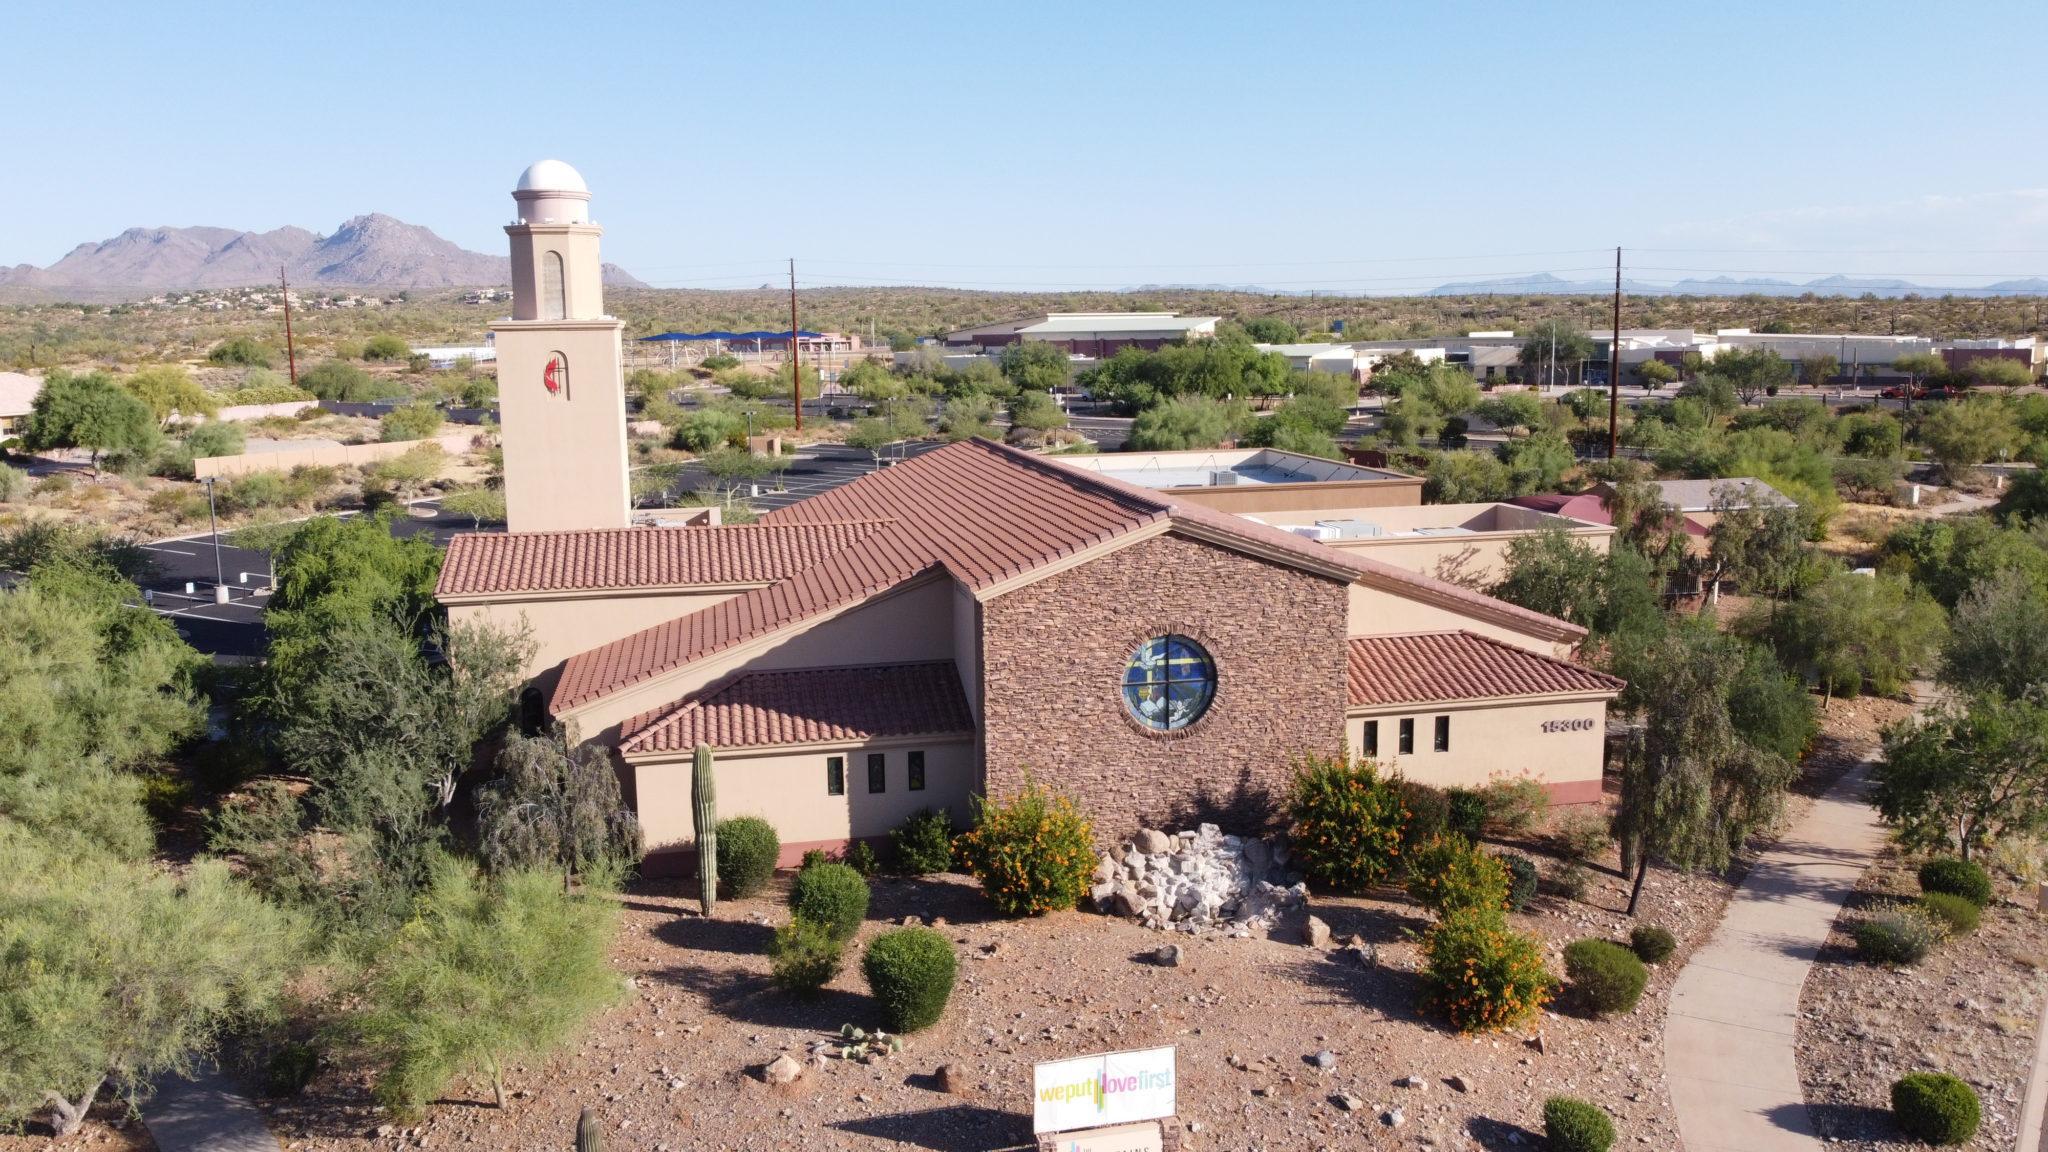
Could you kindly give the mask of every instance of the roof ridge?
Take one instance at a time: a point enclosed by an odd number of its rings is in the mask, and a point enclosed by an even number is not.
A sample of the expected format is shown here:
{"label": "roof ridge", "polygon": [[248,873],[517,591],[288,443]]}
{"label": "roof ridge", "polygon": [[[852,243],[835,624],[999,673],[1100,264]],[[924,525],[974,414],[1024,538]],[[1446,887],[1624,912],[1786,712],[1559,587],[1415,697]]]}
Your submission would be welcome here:
{"label": "roof ridge", "polygon": [[474,530],[455,533],[449,540],[482,538],[503,539],[525,539],[613,534],[668,532],[678,533],[751,530],[782,530],[839,526],[884,525],[896,523],[899,517],[848,517],[823,520],[756,522],[741,524],[706,524],[682,525],[637,524],[624,526],[518,531],[490,531]]}

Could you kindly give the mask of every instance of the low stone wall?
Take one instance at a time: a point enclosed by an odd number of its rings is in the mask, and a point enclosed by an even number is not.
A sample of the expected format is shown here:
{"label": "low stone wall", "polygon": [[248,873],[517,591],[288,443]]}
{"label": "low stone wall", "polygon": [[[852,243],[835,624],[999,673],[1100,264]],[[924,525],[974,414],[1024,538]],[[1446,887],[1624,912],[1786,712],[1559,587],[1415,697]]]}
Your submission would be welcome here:
{"label": "low stone wall", "polygon": [[193,461],[195,479],[269,471],[288,471],[299,466],[358,466],[396,457],[422,444],[438,444],[447,454],[456,455],[469,451],[475,439],[475,433],[457,432],[417,441],[382,442],[349,445],[321,444],[305,448],[202,458]]}
{"label": "low stone wall", "polygon": [[[209,419],[214,422],[221,422],[260,419],[274,416],[295,417],[304,410],[319,407],[319,400],[304,400],[266,404],[230,405],[220,409]],[[206,423],[209,418],[197,417],[186,418],[181,415],[174,418],[174,423]]]}

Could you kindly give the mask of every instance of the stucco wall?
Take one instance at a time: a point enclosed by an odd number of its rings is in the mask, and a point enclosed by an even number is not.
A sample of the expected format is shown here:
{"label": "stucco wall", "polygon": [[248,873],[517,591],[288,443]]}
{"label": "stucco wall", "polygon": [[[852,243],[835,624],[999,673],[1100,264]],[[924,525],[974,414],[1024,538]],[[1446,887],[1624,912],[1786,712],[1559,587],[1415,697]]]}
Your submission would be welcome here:
{"label": "stucco wall", "polygon": [[[1345,585],[1170,534],[1157,536],[998,597],[983,605],[984,767],[989,795],[1003,796],[1021,788],[1028,773],[1083,802],[1103,840],[1113,840],[1142,825],[1221,816],[1235,827],[1250,829],[1274,815],[1296,754],[1339,749],[1345,705]],[[1206,715],[1186,730],[1152,733],[1127,716],[1119,689],[1125,663],[1138,644],[1168,632],[1190,636],[1206,646],[1217,664],[1218,688]]]}
{"label": "stucco wall", "polygon": [[[1353,755],[1364,756],[1363,729],[1368,720],[1379,721],[1377,763],[1418,782],[1440,787],[1484,785],[1493,778],[1533,777],[1546,785],[1556,803],[1590,802],[1599,798],[1604,754],[1606,702],[1597,700],[1521,704],[1511,703],[1399,707],[1346,718],[1346,737]],[[1434,721],[1437,716],[1451,717],[1449,752],[1433,751]],[[1415,720],[1415,751],[1407,755],[1399,754],[1399,721],[1405,717]]]}
{"label": "stucco wall", "polygon": [[[964,827],[970,816],[968,796],[975,788],[974,756],[970,742],[928,743],[897,742],[757,752],[721,752],[713,759],[719,817],[758,816],[775,825],[784,850],[784,863],[795,863],[809,847],[836,848],[851,839],[884,836],[921,808],[944,808],[953,814],[956,825]],[[693,849],[692,766],[688,757],[672,762],[631,766],[633,793],[648,855],[655,856]],[[827,793],[827,757],[846,757],[846,794],[834,797]],[[870,751],[885,755],[886,792],[869,793],[866,757]],[[908,752],[925,751],[926,789],[912,792],[907,786]]]}
{"label": "stucco wall", "polygon": [[1508,626],[1362,584],[1352,584],[1348,596],[1348,636],[1371,636],[1413,632],[1462,630],[1504,641],[1527,650],[1562,658],[1569,656],[1572,645],[1533,635]]}
{"label": "stucco wall", "polygon": [[1356,508],[1396,507],[1420,504],[1423,481],[1420,477],[1359,481],[1329,481],[1301,484],[1248,485],[1224,487],[1176,488],[1168,490],[1174,499],[1234,514],[1264,514],[1272,512]]}
{"label": "stucco wall", "polygon": [[459,455],[470,450],[476,438],[474,431],[461,431],[416,441],[375,442],[345,445],[325,442],[309,447],[201,458],[194,460],[194,475],[198,478],[239,475],[269,471],[284,472],[302,466],[361,466],[400,456],[424,444],[437,445],[447,456]]}
{"label": "stucco wall", "polygon": [[585,597],[452,605],[448,610],[451,623],[482,622],[510,629],[524,623],[537,647],[522,674],[530,678],[581,652],[655,625],[709,607],[738,593],[729,591],[686,592],[656,595],[627,595],[612,590]]}

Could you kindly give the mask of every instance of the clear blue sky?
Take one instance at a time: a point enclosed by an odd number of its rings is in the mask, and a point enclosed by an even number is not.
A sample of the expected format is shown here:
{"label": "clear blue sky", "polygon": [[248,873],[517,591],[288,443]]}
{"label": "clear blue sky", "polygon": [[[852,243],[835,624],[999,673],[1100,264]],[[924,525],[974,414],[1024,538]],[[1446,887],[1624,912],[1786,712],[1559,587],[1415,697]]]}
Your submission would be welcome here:
{"label": "clear blue sky", "polygon": [[10,3],[0,17],[7,174],[0,263],[50,263],[74,245],[138,225],[303,226],[324,232],[358,212],[385,211],[481,251],[502,252],[511,183],[530,160],[553,155],[576,165],[591,183],[609,257],[653,284],[712,287],[762,284],[793,254],[803,283],[904,282],[1036,287],[1212,282],[1359,291],[1541,270],[1597,276],[1613,244],[1629,245],[1631,276],[1670,281],[1697,269],[1780,274],[1895,273],[1939,284],[2048,273],[2048,143],[2042,135],[2046,3],[1381,4],[1059,3],[411,3],[397,4]]}

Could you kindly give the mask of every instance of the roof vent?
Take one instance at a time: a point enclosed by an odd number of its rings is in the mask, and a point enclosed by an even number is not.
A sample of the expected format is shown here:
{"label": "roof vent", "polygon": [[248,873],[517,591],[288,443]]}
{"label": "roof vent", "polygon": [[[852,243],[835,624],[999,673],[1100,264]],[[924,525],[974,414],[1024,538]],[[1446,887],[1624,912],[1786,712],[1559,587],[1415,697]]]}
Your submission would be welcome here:
{"label": "roof vent", "polygon": [[1206,486],[1233,486],[1238,484],[1241,478],[1238,473],[1228,469],[1212,469],[1207,472]]}

